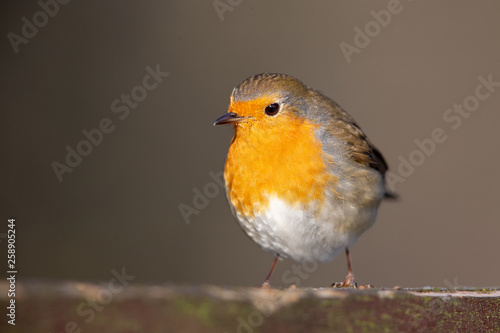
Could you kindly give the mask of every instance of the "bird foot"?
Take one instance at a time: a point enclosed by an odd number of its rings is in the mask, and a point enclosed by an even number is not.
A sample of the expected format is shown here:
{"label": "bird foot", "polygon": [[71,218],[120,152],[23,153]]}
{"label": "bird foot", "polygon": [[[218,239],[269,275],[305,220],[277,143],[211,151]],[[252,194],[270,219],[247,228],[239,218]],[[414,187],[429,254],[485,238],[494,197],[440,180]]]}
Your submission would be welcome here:
{"label": "bird foot", "polygon": [[261,288],[263,289],[270,290],[271,288],[271,286],[269,282],[267,281],[266,281],[262,284]]}
{"label": "bird foot", "polygon": [[375,288],[374,286],[370,284],[360,286],[355,282],[354,275],[351,273],[346,276],[346,277],[343,282],[340,282],[332,283],[331,287],[334,288],[344,288],[365,289],[371,289]]}
{"label": "bird foot", "polygon": [[334,288],[358,288],[358,286],[354,279],[354,275],[350,273],[346,276],[346,277],[343,282],[336,282],[331,285]]}

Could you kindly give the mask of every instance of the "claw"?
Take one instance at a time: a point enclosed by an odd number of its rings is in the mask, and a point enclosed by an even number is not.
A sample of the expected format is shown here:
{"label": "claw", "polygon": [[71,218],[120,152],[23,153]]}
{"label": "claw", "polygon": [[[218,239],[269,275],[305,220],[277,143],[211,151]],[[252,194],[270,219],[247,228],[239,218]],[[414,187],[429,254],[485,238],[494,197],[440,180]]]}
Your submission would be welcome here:
{"label": "claw", "polygon": [[334,288],[358,288],[358,286],[354,279],[354,275],[352,273],[348,273],[346,277],[343,282],[341,282],[333,283],[332,286]]}
{"label": "claw", "polygon": [[271,286],[268,281],[266,281],[262,284],[261,288],[264,289],[268,290],[271,289]]}
{"label": "claw", "polygon": [[346,256],[348,268],[348,273],[346,277],[343,282],[340,282],[332,283],[331,287],[334,288],[345,288],[366,289],[371,289],[375,288],[374,286],[370,284],[358,287],[358,285],[355,281],[354,274],[353,275],[352,270],[349,251],[347,247],[346,248]]}

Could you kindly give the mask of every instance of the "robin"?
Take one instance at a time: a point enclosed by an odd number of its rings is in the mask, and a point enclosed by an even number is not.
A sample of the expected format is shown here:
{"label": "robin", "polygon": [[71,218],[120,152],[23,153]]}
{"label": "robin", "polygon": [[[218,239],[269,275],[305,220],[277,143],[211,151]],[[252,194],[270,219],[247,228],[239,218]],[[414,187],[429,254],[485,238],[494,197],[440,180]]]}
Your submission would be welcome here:
{"label": "robin", "polygon": [[287,257],[299,262],[310,261],[330,261],[344,249],[347,259],[348,273],[343,282],[331,284],[335,287],[357,287],[351,265],[349,250],[361,234],[373,225],[379,205],[384,197],[394,197],[386,190],[384,175],[388,168],[381,153],[374,147],[352,117],[335,102],[292,76],[273,73],[262,73],[246,79],[232,91],[228,113],[217,119],[213,125],[232,124],[235,130],[228,153],[224,171],[226,193],[232,212],[247,235],[263,249],[275,255],[274,261],[263,285],[269,287],[269,280],[279,257]]}

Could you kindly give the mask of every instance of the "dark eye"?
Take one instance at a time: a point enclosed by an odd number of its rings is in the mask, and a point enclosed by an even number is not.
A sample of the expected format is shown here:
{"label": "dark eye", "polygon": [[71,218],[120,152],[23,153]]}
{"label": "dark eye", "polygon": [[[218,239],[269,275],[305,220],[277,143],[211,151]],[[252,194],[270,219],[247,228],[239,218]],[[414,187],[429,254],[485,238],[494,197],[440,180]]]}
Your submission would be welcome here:
{"label": "dark eye", "polygon": [[280,106],[278,103],[275,103],[268,105],[265,110],[265,113],[270,116],[273,116],[277,114],[279,110]]}

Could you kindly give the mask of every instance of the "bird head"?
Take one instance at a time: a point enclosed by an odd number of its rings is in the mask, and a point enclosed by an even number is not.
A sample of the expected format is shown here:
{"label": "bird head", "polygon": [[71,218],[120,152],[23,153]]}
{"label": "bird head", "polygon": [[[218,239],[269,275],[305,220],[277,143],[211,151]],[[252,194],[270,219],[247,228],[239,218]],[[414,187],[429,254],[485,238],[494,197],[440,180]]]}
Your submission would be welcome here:
{"label": "bird head", "polygon": [[237,130],[241,128],[247,128],[255,126],[259,128],[267,129],[271,128],[278,129],[282,126],[287,126],[287,124],[298,120],[301,115],[301,105],[305,104],[305,100],[310,89],[300,81],[291,76],[282,74],[262,73],[248,78],[239,85],[235,87],[231,95],[228,113],[219,118],[215,121],[214,125],[233,124]]}

